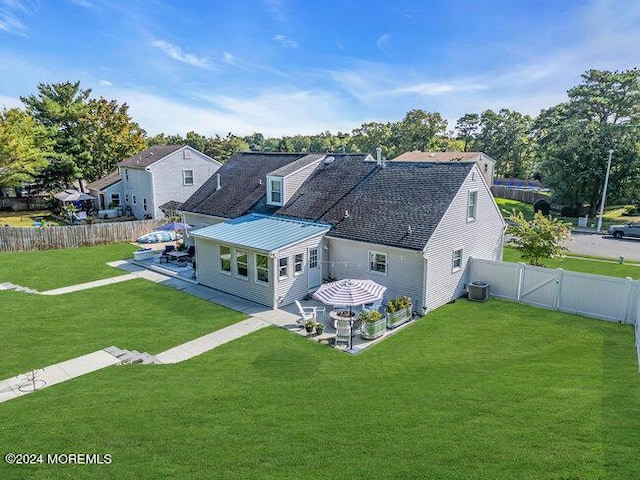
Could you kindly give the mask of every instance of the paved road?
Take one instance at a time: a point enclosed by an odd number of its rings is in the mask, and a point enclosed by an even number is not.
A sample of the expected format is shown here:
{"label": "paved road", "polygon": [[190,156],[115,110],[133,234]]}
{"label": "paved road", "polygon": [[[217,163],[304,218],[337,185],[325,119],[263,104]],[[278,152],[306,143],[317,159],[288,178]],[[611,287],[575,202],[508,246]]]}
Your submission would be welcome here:
{"label": "paved road", "polygon": [[573,232],[574,242],[568,245],[570,251],[574,253],[588,255],[611,258],[617,258],[622,255],[629,260],[640,261],[640,239],[631,239],[625,238],[618,240],[610,236],[594,234],[588,234]]}

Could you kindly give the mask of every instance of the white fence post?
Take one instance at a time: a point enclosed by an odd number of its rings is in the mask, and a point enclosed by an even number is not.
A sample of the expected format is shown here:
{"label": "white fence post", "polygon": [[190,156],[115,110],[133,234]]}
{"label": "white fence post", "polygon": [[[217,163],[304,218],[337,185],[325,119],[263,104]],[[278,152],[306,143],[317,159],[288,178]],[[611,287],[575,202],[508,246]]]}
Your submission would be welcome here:
{"label": "white fence post", "polygon": [[518,282],[517,291],[516,302],[521,303],[523,291],[524,278],[524,274],[526,265],[522,262],[519,262],[519,271]]}
{"label": "white fence post", "polygon": [[559,310],[560,306],[561,293],[562,289],[563,269],[561,268],[557,268],[554,273],[554,277],[555,286],[553,290],[554,294],[553,305],[554,310]]}

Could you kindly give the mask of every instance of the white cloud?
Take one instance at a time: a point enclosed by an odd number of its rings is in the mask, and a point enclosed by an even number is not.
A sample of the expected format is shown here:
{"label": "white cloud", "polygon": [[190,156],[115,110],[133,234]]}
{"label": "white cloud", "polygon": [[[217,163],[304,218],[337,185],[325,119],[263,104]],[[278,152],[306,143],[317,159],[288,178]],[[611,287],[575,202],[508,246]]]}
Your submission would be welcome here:
{"label": "white cloud", "polygon": [[[232,133],[242,135],[260,132],[268,136],[318,133],[327,129],[349,131],[360,123],[355,121],[349,122],[343,112],[344,108],[339,99],[330,93],[322,91],[298,91],[288,88],[280,92],[264,92],[239,97],[212,95],[201,95],[198,107],[177,99],[164,97],[135,90],[123,90],[110,92],[118,101],[129,105],[132,117],[151,135],[161,132],[183,134],[191,130],[207,135]],[[212,108],[202,107],[202,100],[208,101]]]}
{"label": "white cloud", "polygon": [[20,108],[24,106],[20,100],[19,98],[1,95],[0,96],[0,109],[5,108],[15,108],[20,107]]}
{"label": "white cloud", "polygon": [[107,80],[104,79],[99,81],[99,85],[102,86],[110,87],[113,86],[113,83],[108,80]]}
{"label": "white cloud", "polygon": [[19,17],[19,15],[26,15],[32,13],[32,7],[21,0],[0,0],[0,30],[9,33],[23,35],[27,28],[23,22]]}
{"label": "white cloud", "polygon": [[279,22],[284,22],[286,21],[284,1],[282,0],[263,0],[263,4],[264,4],[267,11],[271,16],[275,20]]}
{"label": "white cloud", "polygon": [[181,48],[163,40],[155,40],[151,42],[152,46],[162,51],[171,58],[198,68],[210,70],[213,69],[213,65],[209,59],[205,57],[200,57],[192,53],[183,52]]}
{"label": "white cloud", "polygon": [[274,36],[273,35],[272,39],[281,45],[288,48],[298,48],[298,42],[289,38],[285,35],[279,34]]}
{"label": "white cloud", "polygon": [[426,96],[437,96],[446,94],[466,92],[486,90],[488,87],[485,85],[472,83],[470,84],[462,83],[458,85],[447,83],[442,83],[424,82],[418,84],[401,87],[394,90],[393,93],[404,94],[416,94]]}
{"label": "white cloud", "polygon": [[387,33],[386,33],[381,36],[377,39],[376,45],[380,50],[386,54],[389,54],[387,47],[389,43],[391,38],[391,34]]}

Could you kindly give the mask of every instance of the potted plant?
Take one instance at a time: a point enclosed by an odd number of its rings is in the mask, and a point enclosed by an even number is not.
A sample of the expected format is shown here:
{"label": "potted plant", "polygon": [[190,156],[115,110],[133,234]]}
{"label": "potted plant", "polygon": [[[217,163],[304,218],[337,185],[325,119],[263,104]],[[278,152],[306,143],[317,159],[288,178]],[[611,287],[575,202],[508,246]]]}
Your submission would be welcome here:
{"label": "potted plant", "polygon": [[305,324],[305,328],[307,333],[310,334],[312,334],[315,328],[316,324],[313,320],[308,320]]}
{"label": "potted plant", "polygon": [[364,310],[359,314],[358,318],[361,324],[360,330],[360,334],[362,338],[369,340],[377,338],[383,335],[386,329],[386,320],[382,314],[376,310]]}
{"label": "potted plant", "polygon": [[406,296],[397,296],[399,297],[389,300],[386,307],[387,315],[387,328],[394,328],[406,322],[412,318],[412,301],[410,297]]}
{"label": "potted plant", "polygon": [[320,323],[317,323],[315,327],[315,330],[317,335],[321,335],[323,333],[324,329],[324,324]]}

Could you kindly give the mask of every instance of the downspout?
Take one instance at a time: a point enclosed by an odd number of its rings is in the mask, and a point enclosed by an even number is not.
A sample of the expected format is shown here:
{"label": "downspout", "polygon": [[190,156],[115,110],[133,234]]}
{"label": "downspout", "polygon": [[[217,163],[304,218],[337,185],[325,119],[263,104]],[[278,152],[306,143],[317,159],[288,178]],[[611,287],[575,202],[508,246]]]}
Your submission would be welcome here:
{"label": "downspout", "polygon": [[423,293],[422,298],[422,310],[423,310],[422,314],[427,314],[427,276],[428,272],[427,265],[428,264],[427,257],[427,253],[426,248],[423,252],[423,282],[422,289]]}
{"label": "downspout", "polygon": [[272,310],[278,310],[277,292],[277,288],[276,281],[277,277],[276,266],[277,252],[273,251],[268,253],[268,256],[270,264],[269,272],[270,278],[270,285],[272,289]]}
{"label": "downspout", "polygon": [[154,176],[153,172],[150,167],[146,167],[145,170],[150,173],[151,185],[151,197],[150,202],[151,204],[152,218],[155,219],[157,218],[156,214],[155,199],[155,185]]}

